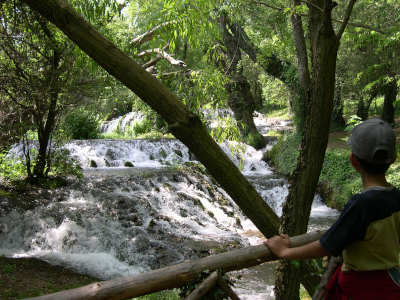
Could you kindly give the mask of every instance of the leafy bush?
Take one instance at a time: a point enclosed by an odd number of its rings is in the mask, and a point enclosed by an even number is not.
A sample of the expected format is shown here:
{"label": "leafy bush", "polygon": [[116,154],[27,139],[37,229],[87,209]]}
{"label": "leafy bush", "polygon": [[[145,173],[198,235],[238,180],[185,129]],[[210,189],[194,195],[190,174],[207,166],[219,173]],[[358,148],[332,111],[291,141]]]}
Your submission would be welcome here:
{"label": "leafy bush", "polygon": [[132,129],[134,136],[139,136],[149,132],[153,131],[154,127],[153,121],[150,119],[144,119],[143,121],[139,122],[133,124]]}
{"label": "leafy bush", "polygon": [[7,152],[5,151],[0,153],[0,177],[2,180],[6,180],[10,181],[19,180],[26,177],[27,174],[25,165],[20,161],[16,161],[12,159],[6,157]]}
{"label": "leafy bush", "polygon": [[356,126],[362,122],[362,120],[359,116],[355,115],[351,115],[353,116],[350,116],[346,124],[345,131],[350,131]]}
{"label": "leafy bush", "polygon": [[301,141],[301,137],[297,135],[292,133],[293,134],[284,135],[278,138],[278,141],[268,153],[267,152],[266,158],[276,169],[280,173],[287,176],[291,175],[295,169],[297,162],[297,158],[299,154],[299,146]]}
{"label": "leafy bush", "polygon": [[72,112],[67,115],[63,123],[62,128],[68,137],[72,139],[93,139],[98,138],[99,134],[99,122],[92,113],[80,109]]}
{"label": "leafy bush", "polygon": [[349,156],[350,152],[348,150],[338,149],[328,149],[325,155],[323,166],[320,177],[320,182],[324,184],[331,192],[330,199],[326,199],[329,205],[339,209],[343,209],[344,205],[352,195],[361,191],[362,189],[362,185],[360,177],[354,169],[349,161]]}
{"label": "leafy bush", "polygon": [[59,148],[52,153],[51,162],[52,169],[51,170],[50,175],[55,176],[74,176],[80,178],[82,177],[82,169],[77,161],[70,156],[69,150],[61,148]]}
{"label": "leafy bush", "polygon": [[232,117],[228,116],[229,117],[219,117],[218,116],[216,120],[214,120],[218,125],[214,127],[211,127],[210,132],[211,136],[219,143],[223,142],[227,140],[234,141],[240,141],[241,137],[241,135],[239,127],[240,126]]}

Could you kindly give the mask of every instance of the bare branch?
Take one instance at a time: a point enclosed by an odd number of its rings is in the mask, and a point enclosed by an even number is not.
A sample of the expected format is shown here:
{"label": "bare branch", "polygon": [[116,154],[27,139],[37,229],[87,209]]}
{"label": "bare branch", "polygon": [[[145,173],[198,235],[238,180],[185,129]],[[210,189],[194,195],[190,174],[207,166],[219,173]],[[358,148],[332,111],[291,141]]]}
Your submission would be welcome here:
{"label": "bare branch", "polygon": [[171,24],[175,23],[175,21],[169,21],[160,24],[154,27],[150,30],[135,38],[131,41],[131,45],[132,44],[137,47],[137,46],[141,45],[146,42],[152,39],[154,35],[154,33],[160,29],[160,28],[165,27]]}
{"label": "bare branch", "polygon": [[186,77],[188,77],[193,73],[195,73],[196,72],[190,69],[188,69],[184,70],[164,73],[158,76],[161,78],[166,78],[172,76],[174,76],[182,74]]}
{"label": "bare branch", "polygon": [[[162,58],[162,56],[161,55],[157,55],[157,56],[141,66],[146,69],[153,66],[159,62]],[[163,48],[163,51],[165,51],[169,48],[170,44],[168,41],[167,46],[166,44]]]}
{"label": "bare branch", "polygon": [[162,56],[158,55],[156,57],[147,62],[142,65],[142,67],[146,69],[155,65],[162,59]]}
{"label": "bare branch", "polygon": [[271,8],[275,10],[284,11],[284,9],[280,7],[273,6],[264,2],[260,1],[253,1],[254,4],[257,4]]}
{"label": "bare branch", "polygon": [[155,53],[159,55],[163,58],[167,60],[171,65],[182,67],[186,67],[187,66],[183,61],[175,59],[170,54],[166,52],[162,49],[158,48],[153,48],[155,49],[151,49],[145,50],[136,55],[137,57],[141,57]]}

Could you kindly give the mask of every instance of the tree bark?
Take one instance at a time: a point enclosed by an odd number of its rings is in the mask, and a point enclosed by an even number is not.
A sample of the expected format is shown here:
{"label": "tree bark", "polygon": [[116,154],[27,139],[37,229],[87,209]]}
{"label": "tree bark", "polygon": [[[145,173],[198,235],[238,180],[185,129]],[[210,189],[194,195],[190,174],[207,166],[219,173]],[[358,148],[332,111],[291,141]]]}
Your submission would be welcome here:
{"label": "tree bark", "polygon": [[397,85],[397,81],[394,77],[384,86],[383,90],[384,98],[384,102],[382,114],[381,118],[393,126],[394,124],[394,103],[396,99],[398,91]]}
{"label": "tree bark", "polygon": [[265,236],[270,236],[277,233],[279,221],[275,213],[258,194],[253,187],[211,137],[208,133],[207,128],[203,125],[198,117],[194,115],[162,84],[100,34],[71,8],[66,2],[59,0],[45,0],[41,1],[29,0],[24,0],[31,8],[37,11],[51,21],[82,49],[106,70],[129,88],[161,115],[164,120],[168,123],[170,131],[187,146],[206,167],[242,210],[246,216],[250,219]]}
{"label": "tree bark", "polygon": [[342,88],[342,82],[337,81],[336,86],[334,98],[333,108],[331,120],[331,130],[336,130],[341,129],[345,127],[346,123],[343,117],[343,109]]}
{"label": "tree bark", "polygon": [[[39,297],[31,298],[31,300],[48,300],[52,299],[63,300],[94,300],[105,299],[112,300],[128,299],[167,289],[175,288],[198,278],[198,274],[206,270],[213,272],[219,269],[222,273],[252,267],[268,261],[277,259],[266,246],[262,244],[256,246],[252,246],[212,256],[209,256],[198,260],[186,262],[141,274],[95,283],[78,288],[64,291]],[[315,232],[294,237],[290,239],[292,247],[300,246],[319,239],[324,232]]]}
{"label": "tree bark", "polygon": [[[334,32],[331,19],[331,12],[335,5],[332,0],[312,0],[309,5],[309,28],[311,63],[312,70],[310,80],[306,80],[308,65],[299,66],[299,70],[303,70],[304,80],[300,81],[302,92],[305,96],[306,112],[305,127],[296,168],[290,180],[289,194],[283,207],[283,214],[281,220],[281,231],[290,235],[295,235],[306,232],[313,199],[323,162],[328,139],[334,94],[337,51],[339,46],[339,40],[344,28],[340,29],[337,37]],[[276,299],[285,300],[299,299],[299,289],[300,267],[285,261],[278,267],[275,288]],[[298,55],[303,56],[305,50],[302,37],[296,37],[295,41]],[[300,22],[293,22],[294,34],[301,34]],[[306,60],[298,58],[299,64],[308,62]],[[300,5],[300,0],[294,0],[294,6]],[[298,15],[295,19],[301,18]]]}
{"label": "tree bark", "polygon": [[229,95],[228,104],[234,113],[235,119],[240,123],[241,132],[246,142],[255,148],[260,149],[266,146],[266,142],[263,136],[258,131],[254,122],[253,115],[256,106],[256,102],[251,90],[250,84],[247,79],[243,74],[242,67],[239,67],[239,63],[241,59],[241,51],[238,45],[240,37],[234,36],[228,31],[229,21],[223,13],[218,19],[222,35],[222,39],[227,53],[227,60],[225,64],[226,72],[230,76],[230,81],[226,86]]}
{"label": "tree bark", "polygon": [[[267,74],[283,82],[288,88],[291,94],[290,106],[294,114],[295,123],[297,132],[301,133],[304,127],[304,96],[299,93],[301,87],[298,76],[298,70],[290,62],[279,59],[276,55],[273,54],[267,57],[265,56],[260,56],[261,52],[251,41],[241,25],[237,23],[232,24],[229,22],[228,24],[231,31],[238,46],[249,56],[252,61],[260,65]],[[301,55],[300,60],[304,62],[303,59],[307,60],[307,56]],[[300,80],[308,80],[303,75]],[[305,50],[305,41],[303,37],[303,46]],[[292,20],[292,22],[298,22],[298,20]],[[300,32],[303,32],[302,27]]]}
{"label": "tree bark", "polygon": [[374,89],[370,94],[368,100],[365,102],[361,95],[360,98],[358,102],[356,115],[362,119],[360,120],[364,120],[368,119],[370,106],[371,106],[372,101],[377,97],[378,93],[376,89]]}

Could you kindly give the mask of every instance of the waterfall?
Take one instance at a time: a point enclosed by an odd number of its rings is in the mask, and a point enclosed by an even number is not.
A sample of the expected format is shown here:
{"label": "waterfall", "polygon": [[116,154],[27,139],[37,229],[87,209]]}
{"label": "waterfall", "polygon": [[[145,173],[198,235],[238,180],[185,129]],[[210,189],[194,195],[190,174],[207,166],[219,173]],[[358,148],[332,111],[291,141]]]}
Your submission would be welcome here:
{"label": "waterfall", "polygon": [[[243,214],[229,196],[202,169],[201,165],[180,141],[174,139],[144,140],[100,140],[72,141],[65,146],[72,158],[76,159],[84,170],[84,178],[72,181],[69,185],[37,196],[31,209],[24,209],[12,205],[13,198],[0,197],[0,255],[15,257],[36,257],[103,279],[138,273],[248,245],[260,243],[262,238],[253,224]],[[253,185],[265,201],[280,215],[283,202],[288,192],[287,180],[276,175],[262,158],[268,147],[258,151],[247,145],[235,142],[225,142],[219,145]],[[235,288],[243,299],[273,299],[272,287],[273,281],[271,265],[235,273],[244,278],[236,283]],[[316,197],[311,215],[310,228],[326,226],[337,216],[337,212],[328,208]],[[15,145],[11,152],[16,159],[21,156],[19,145]],[[260,122],[261,115],[257,123],[265,129],[273,125]]]}

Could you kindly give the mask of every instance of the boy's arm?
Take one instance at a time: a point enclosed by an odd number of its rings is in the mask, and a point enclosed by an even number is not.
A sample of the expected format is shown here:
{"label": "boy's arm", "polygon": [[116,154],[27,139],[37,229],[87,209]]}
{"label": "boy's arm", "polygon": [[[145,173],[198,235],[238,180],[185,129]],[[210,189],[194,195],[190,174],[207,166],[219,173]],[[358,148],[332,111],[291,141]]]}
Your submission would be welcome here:
{"label": "boy's arm", "polygon": [[274,236],[263,243],[277,256],[281,258],[288,259],[298,259],[315,258],[324,256],[328,256],[329,254],[321,245],[319,241],[315,241],[305,245],[297,247],[290,248],[290,243],[288,235],[282,235],[278,236]]}

